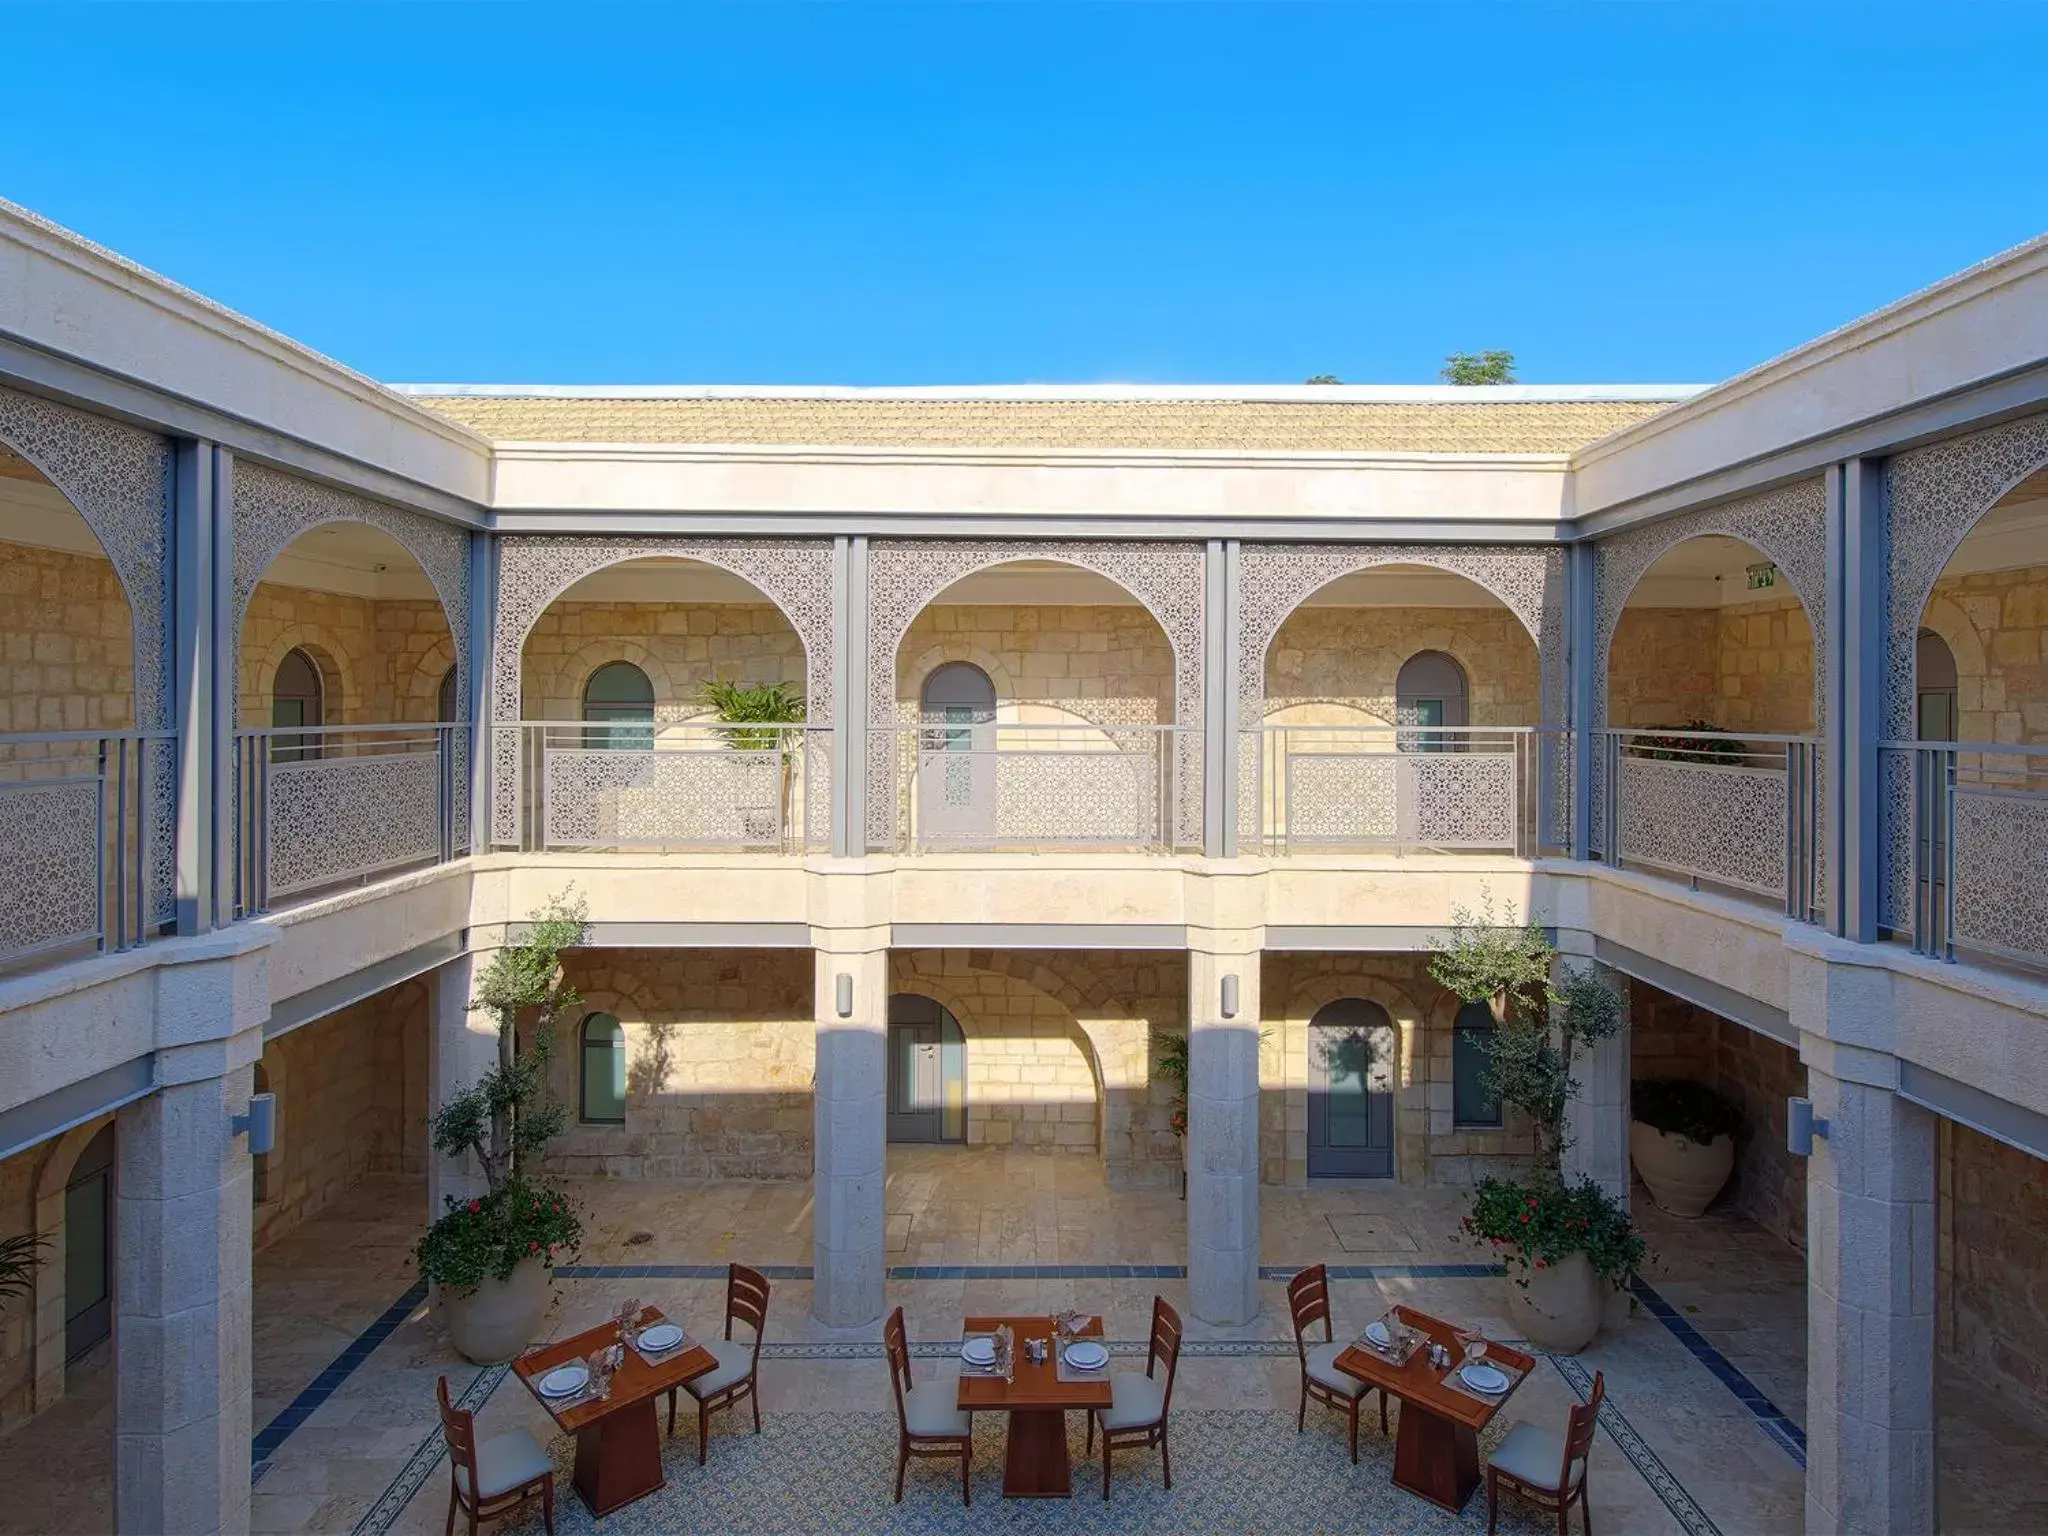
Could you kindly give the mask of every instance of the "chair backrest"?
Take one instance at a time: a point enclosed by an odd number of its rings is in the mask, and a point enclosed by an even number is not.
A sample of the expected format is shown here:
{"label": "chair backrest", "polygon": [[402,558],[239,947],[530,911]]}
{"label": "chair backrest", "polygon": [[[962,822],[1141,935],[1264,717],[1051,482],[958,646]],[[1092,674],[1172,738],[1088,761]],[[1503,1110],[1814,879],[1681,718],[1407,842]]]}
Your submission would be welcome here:
{"label": "chair backrest", "polygon": [[746,1323],[753,1331],[753,1352],[757,1359],[765,1325],[770,1291],[769,1281],[761,1272],[739,1263],[731,1263],[729,1267],[725,1325],[725,1336],[729,1341],[733,1336],[733,1324],[735,1320]]}
{"label": "chair backrest", "polygon": [[900,1428],[907,1434],[907,1414],[905,1395],[911,1388],[911,1369],[907,1343],[907,1335],[902,1308],[898,1305],[885,1322],[884,1341]]}
{"label": "chair backrest", "polygon": [[1599,1413],[1604,1397],[1604,1373],[1596,1372],[1589,1401],[1571,1409],[1565,1441],[1564,1456],[1558,1487],[1562,1490],[1571,1488],[1582,1474],[1593,1443]]}
{"label": "chair backrest", "polygon": [[452,1471],[456,1476],[457,1483],[467,1491],[476,1487],[476,1444],[473,1413],[454,1408],[449,1397],[447,1379],[444,1374],[437,1379],[437,1394],[439,1413]]}
{"label": "chair backrest", "polygon": [[1305,1360],[1304,1334],[1319,1320],[1323,1325],[1325,1340],[1329,1342],[1333,1334],[1326,1266],[1319,1263],[1295,1273],[1286,1285],[1298,1351]]}
{"label": "chair backrest", "polygon": [[1165,1383],[1162,1399],[1161,1418],[1163,1422],[1170,1403],[1183,1331],[1180,1315],[1161,1297],[1155,1296],[1147,1370],[1147,1376],[1153,1375],[1155,1364],[1163,1363],[1165,1368]]}

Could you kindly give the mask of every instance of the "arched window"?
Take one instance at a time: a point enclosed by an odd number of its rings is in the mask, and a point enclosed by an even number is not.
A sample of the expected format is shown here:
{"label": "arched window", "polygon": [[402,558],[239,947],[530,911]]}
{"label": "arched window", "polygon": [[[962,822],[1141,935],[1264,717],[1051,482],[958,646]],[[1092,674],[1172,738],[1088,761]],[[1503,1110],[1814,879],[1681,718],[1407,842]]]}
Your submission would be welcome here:
{"label": "arched window", "polygon": [[1495,1127],[1502,1125],[1502,1109],[1499,1096],[1491,1082],[1490,1068],[1496,1021],[1490,1006],[1482,1001],[1463,1005],[1455,1016],[1452,1053],[1453,1121],[1456,1126]]}
{"label": "arched window", "polygon": [[654,717],[654,691],[644,670],[627,661],[614,661],[597,668],[585,685],[582,717],[589,722],[614,722],[609,729],[585,732],[586,746],[614,749],[649,749],[653,743],[653,730],[624,728],[630,725],[651,725]]}
{"label": "arched window", "polygon": [[[274,728],[316,728],[325,724],[326,704],[320,670],[303,649],[293,648],[280,662],[273,683],[271,723]],[[320,756],[320,737],[315,734],[298,735],[284,734],[273,737],[273,757],[277,762],[294,762]]]}
{"label": "arched window", "polygon": [[[1396,721],[1398,725],[1462,727],[1468,723],[1467,683],[1464,669],[1450,655],[1437,651],[1422,651],[1406,660],[1396,678]],[[1434,733],[1404,733],[1400,745],[1404,751],[1457,751],[1463,737]]]}
{"label": "arched window", "polygon": [[437,692],[437,720],[442,723],[454,723],[459,718],[458,677],[456,666],[450,665],[441,678]]}
{"label": "arched window", "polygon": [[593,1013],[584,1019],[580,1034],[580,1120],[590,1124],[624,1124],[626,1085],[626,1049],[624,1031],[619,1019],[607,1013]]}
{"label": "arched window", "polygon": [[995,718],[995,690],[992,681],[982,669],[971,662],[947,662],[936,669],[925,679],[922,691],[921,706],[925,720],[932,723],[990,724]]}
{"label": "arched window", "polygon": [[1939,742],[1957,740],[1957,706],[1958,672],[1951,648],[1937,632],[1923,628],[1918,633],[1916,647],[1916,704],[1917,740]]}

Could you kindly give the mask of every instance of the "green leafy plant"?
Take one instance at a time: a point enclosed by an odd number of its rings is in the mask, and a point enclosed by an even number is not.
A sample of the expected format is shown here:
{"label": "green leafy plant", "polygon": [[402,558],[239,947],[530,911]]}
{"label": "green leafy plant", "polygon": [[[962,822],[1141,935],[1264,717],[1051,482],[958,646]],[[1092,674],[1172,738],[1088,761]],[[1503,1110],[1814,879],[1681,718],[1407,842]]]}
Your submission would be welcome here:
{"label": "green leafy plant", "polygon": [[1516,1283],[1526,1288],[1529,1273],[1554,1266],[1575,1252],[1583,1252],[1600,1281],[1618,1288],[1627,1282],[1647,1256],[1647,1246],[1622,1208],[1591,1179],[1572,1185],[1487,1178],[1475,1187],[1472,1209],[1462,1222],[1462,1234],[1476,1245],[1490,1250],[1513,1270]]}
{"label": "green leafy plant", "polygon": [[1318,374],[1307,378],[1304,382],[1308,385],[1328,386],[1339,385],[1343,382],[1338,376],[1331,374]]}
{"label": "green leafy plant", "polygon": [[1626,739],[1628,754],[1640,758],[1724,765],[1739,765],[1747,754],[1746,744],[1719,733],[1719,728],[1701,718],[1694,718],[1681,725],[1667,725],[1650,728],[1655,734],[1634,735]]}
{"label": "green leafy plant", "polygon": [[719,720],[727,727],[721,731],[728,743],[737,750],[764,751],[787,746],[789,732],[781,727],[803,723],[807,718],[807,700],[793,683],[754,684],[712,680],[703,684],[703,701],[717,712]]}
{"label": "green leafy plant", "polygon": [[1453,352],[1447,356],[1439,377],[1446,383],[1462,386],[1502,385],[1515,383],[1515,357],[1512,352],[1503,350],[1483,350],[1478,352]]}
{"label": "green leafy plant", "polygon": [[1190,1065],[1190,1039],[1186,1034],[1154,1029],[1152,1037],[1157,1054],[1157,1072],[1175,1086],[1175,1100],[1170,1119],[1171,1128],[1176,1136],[1185,1136],[1188,1123],[1188,1100]]}
{"label": "green leafy plant", "polygon": [[1721,1136],[1735,1136],[1742,1128],[1743,1116],[1735,1101],[1706,1084],[1686,1079],[1664,1078],[1634,1081],[1631,1086],[1631,1117],[1657,1130],[1705,1146]]}
{"label": "green leafy plant", "polygon": [[[525,938],[498,951],[476,979],[473,1011],[491,1014],[497,1023],[498,1061],[479,1081],[450,1096],[428,1122],[432,1148],[445,1157],[473,1156],[483,1171],[488,1193],[471,1201],[450,1198],[448,1208],[415,1248],[424,1277],[455,1286],[475,1285],[484,1272],[507,1279],[522,1258],[578,1246],[581,1227],[569,1196],[529,1173],[530,1166],[566,1124],[566,1110],[548,1093],[547,1078],[557,1020],[581,998],[562,970],[561,953],[584,940],[587,910],[582,900],[565,894],[552,898],[533,914]],[[532,1019],[528,1049],[519,1050],[518,1026],[523,1015]]]}
{"label": "green leafy plant", "polygon": [[47,1240],[34,1232],[0,1239],[0,1303],[12,1298],[28,1298],[32,1292],[35,1273],[49,1244]]}

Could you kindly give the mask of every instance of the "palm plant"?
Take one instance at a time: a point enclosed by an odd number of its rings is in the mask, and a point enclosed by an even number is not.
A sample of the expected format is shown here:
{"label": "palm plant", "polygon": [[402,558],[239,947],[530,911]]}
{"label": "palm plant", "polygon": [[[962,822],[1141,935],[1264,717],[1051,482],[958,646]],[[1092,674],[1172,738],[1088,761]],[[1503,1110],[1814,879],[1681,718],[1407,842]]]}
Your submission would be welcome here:
{"label": "palm plant", "polygon": [[47,1240],[38,1234],[29,1233],[0,1240],[0,1302],[17,1297],[26,1298],[32,1294],[34,1274],[40,1263],[42,1251],[48,1246]]}
{"label": "palm plant", "polygon": [[779,827],[790,825],[793,776],[792,726],[800,726],[807,718],[807,699],[792,682],[748,683],[708,679],[703,686],[703,701],[718,713],[720,733],[733,750],[745,752],[780,751]]}

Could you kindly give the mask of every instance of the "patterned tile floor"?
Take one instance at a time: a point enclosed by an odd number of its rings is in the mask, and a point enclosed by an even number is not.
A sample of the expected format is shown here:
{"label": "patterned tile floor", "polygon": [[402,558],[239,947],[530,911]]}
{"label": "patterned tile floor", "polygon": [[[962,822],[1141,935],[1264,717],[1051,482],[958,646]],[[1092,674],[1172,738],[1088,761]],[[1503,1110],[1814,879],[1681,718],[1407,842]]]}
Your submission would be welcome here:
{"label": "patterned tile floor", "polygon": [[[1507,1335],[1506,1281],[1474,1267],[1481,1257],[1450,1238],[1462,1205],[1456,1191],[1357,1186],[1263,1192],[1267,1306],[1255,1324],[1225,1331],[1193,1325],[1176,1398],[1176,1489],[1164,1495],[1154,1460],[1136,1456],[1107,1513],[1089,1482],[1097,1463],[1076,1466],[1082,1497],[1052,1512],[1003,1506],[991,1440],[969,1518],[936,1471],[916,1472],[902,1512],[888,1502],[891,1426],[884,1369],[870,1329],[836,1334],[808,1318],[809,1187],[614,1183],[588,1185],[592,1234],[577,1278],[562,1281],[545,1332],[572,1332],[606,1315],[628,1291],[709,1326],[722,1302],[718,1267],[731,1257],[790,1268],[776,1284],[761,1391],[769,1430],[759,1440],[718,1421],[708,1474],[685,1456],[665,1497],[608,1530],[1445,1530],[1474,1528],[1474,1503],[1460,1525],[1388,1487],[1380,1457],[1352,1472],[1329,1421],[1293,1436],[1297,1378],[1279,1274],[1316,1259],[1353,1268],[1332,1286],[1340,1325],[1356,1325],[1397,1299]],[[262,1532],[440,1531],[446,1508],[446,1470],[433,1441],[433,1379],[473,1396],[485,1431],[517,1423],[546,1441],[553,1427],[517,1384],[457,1361],[424,1307],[394,1307],[414,1282],[405,1252],[426,1202],[417,1184],[374,1181],[258,1258],[255,1387],[263,1451],[252,1522]],[[1137,1347],[1155,1290],[1182,1302],[1182,1205],[1169,1191],[1108,1192],[1085,1161],[933,1149],[891,1149],[891,1304],[901,1301],[935,1371],[961,1314],[1085,1308],[1103,1313],[1109,1335]],[[1595,1526],[1604,1531],[1778,1532],[1799,1528],[1801,1473],[1791,1454],[1685,1342],[1645,1310],[1612,1325],[1584,1356],[1543,1366],[1518,1392],[1508,1416],[1559,1424],[1596,1369],[1606,1372],[1611,1404],[1594,1462]],[[1791,1419],[1803,1418],[1803,1288],[1799,1256],[1736,1218],[1664,1224],[1652,1213],[1655,1293]],[[74,1368],[72,1399],[0,1438],[0,1533],[107,1529],[111,1375],[102,1359]],[[1943,1528],[2008,1533],[2048,1528],[2048,1439],[1991,1409],[1965,1383],[1943,1383]],[[1166,1275],[1064,1273],[1064,1266],[1163,1266]],[[672,1267],[660,1277],[617,1278],[619,1265]],[[774,1489],[816,1490],[793,1502]]]}

